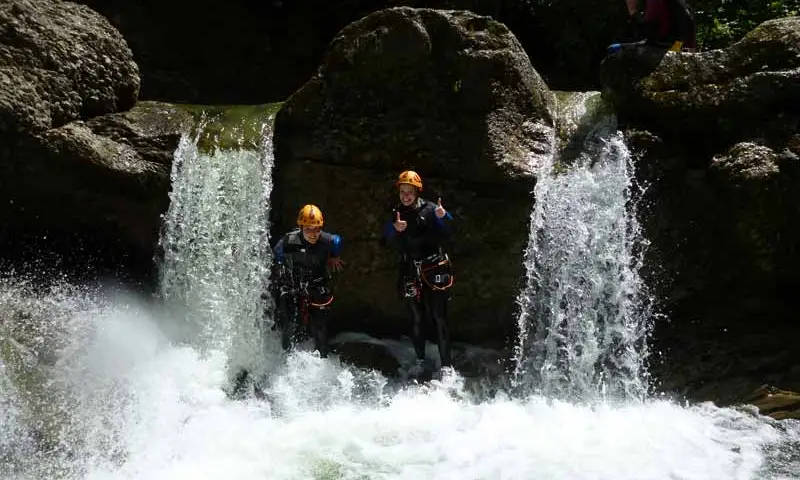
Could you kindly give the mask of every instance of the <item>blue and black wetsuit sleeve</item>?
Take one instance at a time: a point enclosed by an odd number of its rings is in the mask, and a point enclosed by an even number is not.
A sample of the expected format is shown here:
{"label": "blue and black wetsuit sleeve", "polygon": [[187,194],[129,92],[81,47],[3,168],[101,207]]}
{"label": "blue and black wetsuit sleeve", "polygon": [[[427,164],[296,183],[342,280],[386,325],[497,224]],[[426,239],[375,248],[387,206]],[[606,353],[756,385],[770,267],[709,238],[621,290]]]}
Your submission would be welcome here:
{"label": "blue and black wetsuit sleeve", "polygon": [[446,211],[445,215],[441,218],[435,215],[435,209],[432,213],[434,223],[441,232],[449,237],[453,233],[453,229],[452,224],[453,218],[450,212]]}
{"label": "blue and black wetsuit sleeve", "polygon": [[335,258],[340,257],[343,249],[343,241],[341,235],[326,232],[322,232],[322,236],[321,240],[325,248],[318,250],[325,258],[317,258],[321,266],[324,269],[323,278],[330,280],[331,272],[326,268],[327,262],[330,258]]}
{"label": "blue and black wetsuit sleeve", "polygon": [[453,234],[453,217],[447,209],[445,215],[441,218],[437,217],[435,211],[437,205],[429,202],[426,214],[426,221],[431,225],[432,225],[437,236],[442,242],[450,240]]}
{"label": "blue and black wetsuit sleeve", "polygon": [[325,240],[328,245],[328,253],[329,257],[338,257],[341,255],[343,248],[343,241],[341,236],[337,234],[330,233],[324,232]]}
{"label": "blue and black wetsuit sleeve", "polygon": [[273,264],[279,264],[283,265],[285,262],[285,254],[284,250],[285,246],[285,241],[286,237],[284,236],[279,240],[273,248]]}

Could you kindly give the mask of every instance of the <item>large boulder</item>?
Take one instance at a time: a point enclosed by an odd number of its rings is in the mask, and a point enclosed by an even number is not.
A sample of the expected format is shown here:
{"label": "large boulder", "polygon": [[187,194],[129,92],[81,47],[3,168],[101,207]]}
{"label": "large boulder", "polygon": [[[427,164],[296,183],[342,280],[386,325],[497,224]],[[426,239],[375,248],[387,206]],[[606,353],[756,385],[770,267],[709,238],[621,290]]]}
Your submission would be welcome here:
{"label": "large boulder", "polygon": [[334,325],[377,333],[406,332],[405,311],[396,290],[396,258],[377,242],[384,222],[388,220],[388,207],[397,200],[392,181],[401,170],[414,167],[425,178],[425,196],[434,200],[439,196],[455,217],[457,233],[453,254],[456,276],[450,315],[454,337],[479,342],[501,341],[513,331],[514,300],[523,272],[520,259],[527,241],[535,169],[542,156],[551,154],[554,140],[553,97],[532,66],[514,35],[500,23],[468,12],[397,8],[374,13],[342,30],[332,43],[320,71],[284,103],[276,118],[272,233],[274,237],[293,227],[298,209],[305,203],[317,203],[326,215],[327,229],[344,235],[348,268],[339,280]]}
{"label": "large boulder", "polygon": [[179,120],[167,106],[142,105],[132,112],[139,90],[139,72],[124,38],[104,18],[87,7],[58,0],[11,0],[0,4],[0,81],[5,87],[0,90],[0,201],[0,259],[6,268],[40,270],[57,269],[72,263],[77,271],[88,272],[92,264],[104,262],[114,270],[150,270],[162,212],[167,207],[171,159],[180,133]]}
{"label": "large boulder", "polygon": [[136,102],[139,89],[138,69],[132,58],[132,54],[124,39],[103,17],[84,6],[57,0],[9,0],[0,5],[0,35],[4,39],[0,46],[0,77],[4,87],[0,92],[0,133],[19,131],[38,133],[80,118],[86,118],[128,109]]}
{"label": "large boulder", "polygon": [[608,58],[604,64],[605,95],[614,102],[635,155],[641,180],[648,186],[642,212],[647,235],[651,242],[645,271],[668,321],[656,322],[655,349],[664,355],[653,367],[664,388],[682,391],[691,397],[727,402],[767,382],[784,385],[793,390],[800,388],[800,371],[796,368],[794,340],[800,332],[796,322],[800,232],[800,116],[796,107],[800,99],[800,17],[792,17],[765,22],[729,48],[694,54],[667,53],[646,47],[630,48]]}

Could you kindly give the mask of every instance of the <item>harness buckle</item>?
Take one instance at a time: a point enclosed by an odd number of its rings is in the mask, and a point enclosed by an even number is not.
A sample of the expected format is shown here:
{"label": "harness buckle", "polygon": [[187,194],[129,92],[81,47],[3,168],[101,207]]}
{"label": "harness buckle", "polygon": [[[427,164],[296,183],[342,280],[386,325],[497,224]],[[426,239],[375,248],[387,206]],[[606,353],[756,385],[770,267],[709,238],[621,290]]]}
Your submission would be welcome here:
{"label": "harness buckle", "polygon": [[413,264],[415,269],[416,277],[420,279],[421,273],[421,269],[423,262],[423,260],[413,260]]}

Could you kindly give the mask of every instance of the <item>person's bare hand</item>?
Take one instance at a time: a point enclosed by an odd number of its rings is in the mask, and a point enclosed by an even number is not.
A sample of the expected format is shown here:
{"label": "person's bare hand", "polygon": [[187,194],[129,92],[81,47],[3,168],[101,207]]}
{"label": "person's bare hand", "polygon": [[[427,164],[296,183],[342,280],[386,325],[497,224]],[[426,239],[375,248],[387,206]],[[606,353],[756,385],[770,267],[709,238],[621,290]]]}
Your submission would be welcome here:
{"label": "person's bare hand", "polygon": [[442,201],[441,197],[439,197],[437,206],[435,210],[435,214],[438,218],[442,218],[448,213],[442,205]]}
{"label": "person's bare hand", "polygon": [[400,214],[401,213],[397,212],[395,221],[393,224],[394,227],[397,232],[402,232],[406,230],[407,226],[407,222],[401,219]]}
{"label": "person's bare hand", "polygon": [[341,258],[337,257],[332,257],[328,259],[328,265],[330,269],[334,272],[339,272],[343,270],[345,263]]}

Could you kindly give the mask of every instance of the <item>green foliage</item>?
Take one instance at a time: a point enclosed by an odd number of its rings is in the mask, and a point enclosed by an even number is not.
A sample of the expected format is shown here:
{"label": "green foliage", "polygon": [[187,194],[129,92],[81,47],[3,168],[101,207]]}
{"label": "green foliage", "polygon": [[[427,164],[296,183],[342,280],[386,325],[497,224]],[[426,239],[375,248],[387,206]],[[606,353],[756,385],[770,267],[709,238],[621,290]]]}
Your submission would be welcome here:
{"label": "green foliage", "polygon": [[697,35],[698,49],[703,50],[725,47],[739,40],[758,25],[766,20],[796,15],[800,12],[800,0],[697,0],[689,3],[694,12],[697,26]]}

